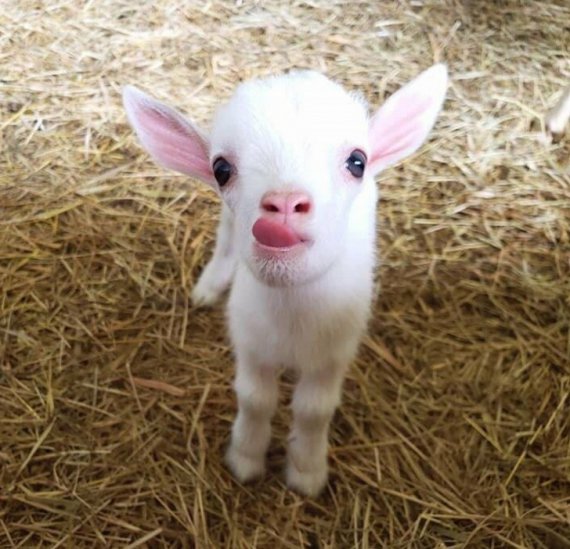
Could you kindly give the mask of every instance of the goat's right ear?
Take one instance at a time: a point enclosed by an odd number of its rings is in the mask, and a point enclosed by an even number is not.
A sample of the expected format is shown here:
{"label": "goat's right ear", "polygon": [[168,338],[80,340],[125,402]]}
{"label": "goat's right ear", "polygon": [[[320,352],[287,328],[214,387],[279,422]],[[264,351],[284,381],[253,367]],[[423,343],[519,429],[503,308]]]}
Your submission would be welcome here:
{"label": "goat's right ear", "polygon": [[448,85],[448,77],[446,65],[437,64],[422,73],[390,97],[371,119],[370,127],[371,155],[369,163],[369,168],[373,175],[415,152],[421,145],[427,137],[435,122],[444,101]]}
{"label": "goat's right ear", "polygon": [[216,188],[215,182],[209,160],[209,140],[201,130],[175,110],[150,97],[135,87],[127,85],[123,90],[123,103],[130,123],[146,151],[162,166],[199,179]]}

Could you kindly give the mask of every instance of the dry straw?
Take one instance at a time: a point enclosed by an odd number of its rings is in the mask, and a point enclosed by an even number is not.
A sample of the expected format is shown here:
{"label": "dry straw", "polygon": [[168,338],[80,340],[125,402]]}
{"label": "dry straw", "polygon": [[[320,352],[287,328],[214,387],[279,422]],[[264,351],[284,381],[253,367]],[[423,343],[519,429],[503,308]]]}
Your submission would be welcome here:
{"label": "dry straw", "polygon": [[[554,104],[570,74],[570,6],[567,1],[399,1],[248,1],[6,0],[0,18],[0,547],[295,547],[330,548],[467,547],[570,548],[570,140],[550,144],[541,137],[543,114]],[[212,194],[195,183],[155,167],[134,140],[120,105],[120,86],[132,82],[187,111],[202,124],[241,79],[302,67],[318,68],[352,89],[362,89],[373,106],[420,70],[439,60],[448,61],[453,79],[445,109],[430,142],[418,155],[381,176],[379,296],[366,340],[347,380],[344,401],[332,426],[331,481],[323,497],[311,502],[286,490],[281,478],[288,411],[280,407],[266,481],[246,487],[236,484],[221,461],[235,407],[231,389],[232,359],[225,335],[222,305],[210,311],[195,310],[187,301],[194,282],[210,253],[219,204]]]}

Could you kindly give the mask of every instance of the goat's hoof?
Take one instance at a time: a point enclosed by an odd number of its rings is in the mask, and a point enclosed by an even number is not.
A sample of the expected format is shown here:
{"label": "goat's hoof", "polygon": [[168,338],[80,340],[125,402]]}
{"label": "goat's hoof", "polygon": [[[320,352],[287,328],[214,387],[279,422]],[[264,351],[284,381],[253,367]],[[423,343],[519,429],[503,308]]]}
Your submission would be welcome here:
{"label": "goat's hoof", "polygon": [[328,477],[328,473],[326,465],[317,469],[306,471],[301,471],[291,462],[289,462],[287,468],[286,475],[287,485],[292,489],[304,495],[311,497],[315,497],[319,495],[327,483]]}
{"label": "goat's hoof", "polygon": [[192,293],[192,301],[195,306],[207,306],[212,305],[221,298],[225,291],[230,287],[233,274],[233,263],[225,261],[213,261],[208,264],[202,273],[194,287]]}
{"label": "goat's hoof", "polygon": [[191,296],[192,298],[192,303],[196,306],[211,306],[219,299],[224,290],[219,288],[211,283],[210,279],[208,278],[201,277],[193,289]]}
{"label": "goat's hoof", "polygon": [[263,456],[258,459],[244,454],[238,450],[231,446],[226,453],[225,461],[235,477],[242,483],[245,483],[262,477],[265,471],[265,460]]}

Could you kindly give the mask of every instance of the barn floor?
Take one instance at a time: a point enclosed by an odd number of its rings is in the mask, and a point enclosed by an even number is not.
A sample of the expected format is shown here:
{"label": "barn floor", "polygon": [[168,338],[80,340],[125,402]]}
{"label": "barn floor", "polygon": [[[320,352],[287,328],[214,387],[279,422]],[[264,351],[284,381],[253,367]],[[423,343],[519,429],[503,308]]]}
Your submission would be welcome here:
{"label": "barn floor", "polygon": [[[465,547],[570,548],[570,137],[554,143],[544,137],[542,120],[570,77],[570,4],[564,0],[344,2],[339,1],[130,1],[6,0],[0,22],[0,547],[460,548]],[[235,482],[221,462],[236,404],[231,390],[232,358],[225,334],[223,304],[211,310],[195,310],[187,298],[211,251],[218,208],[216,196],[196,183],[155,167],[136,142],[120,105],[120,86],[132,82],[206,123],[215,107],[243,79],[299,67],[318,68],[352,89],[361,89],[373,107],[421,70],[444,59],[453,79],[444,111],[429,142],[416,156],[381,175],[379,294],[369,332],[346,383],[344,401],[332,424],[331,480],[323,496],[313,501],[286,490],[282,477],[290,388],[285,384],[265,481],[244,487]]]}

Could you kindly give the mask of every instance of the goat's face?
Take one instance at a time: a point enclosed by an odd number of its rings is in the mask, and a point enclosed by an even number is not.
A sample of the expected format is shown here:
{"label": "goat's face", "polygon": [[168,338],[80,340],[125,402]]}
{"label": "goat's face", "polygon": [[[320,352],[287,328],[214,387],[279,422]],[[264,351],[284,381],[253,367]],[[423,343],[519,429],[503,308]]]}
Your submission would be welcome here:
{"label": "goat's face", "polygon": [[366,187],[374,184],[366,165],[369,152],[367,111],[362,101],[318,73],[306,71],[242,84],[228,103],[219,110],[214,120],[210,143],[210,159],[221,195],[234,213],[237,243],[240,255],[254,275],[266,284],[279,286],[299,284],[317,278],[333,264],[347,244],[348,222],[355,198]]}

